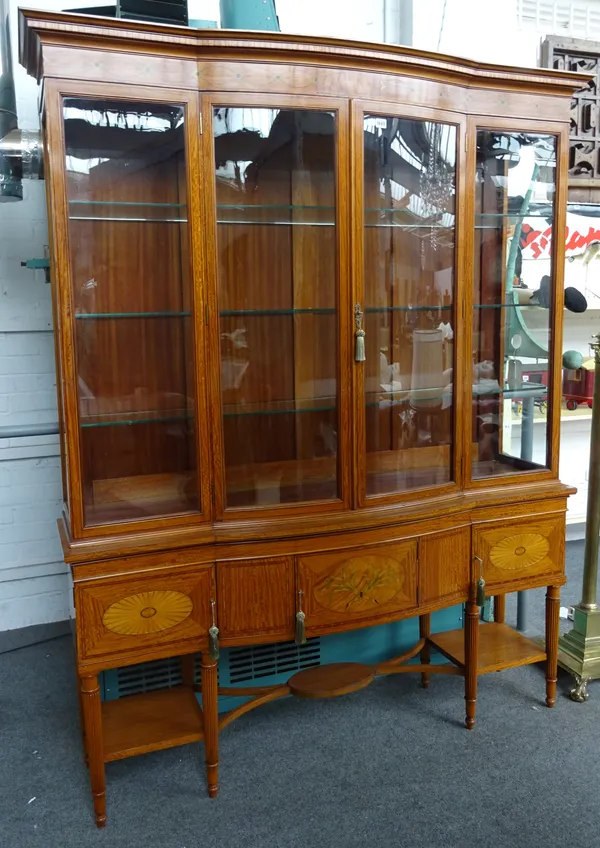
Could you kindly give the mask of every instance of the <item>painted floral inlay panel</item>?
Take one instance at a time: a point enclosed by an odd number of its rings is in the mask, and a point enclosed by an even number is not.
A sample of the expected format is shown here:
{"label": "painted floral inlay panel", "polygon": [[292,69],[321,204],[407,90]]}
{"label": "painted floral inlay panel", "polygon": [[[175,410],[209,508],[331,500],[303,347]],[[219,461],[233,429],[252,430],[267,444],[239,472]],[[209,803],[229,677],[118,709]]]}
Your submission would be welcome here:
{"label": "painted floral inlay panel", "polygon": [[389,557],[371,556],[362,556],[346,560],[319,582],[314,589],[314,597],[325,608],[336,612],[359,611],[370,611],[389,603],[402,589],[405,582],[405,575],[401,563]]}

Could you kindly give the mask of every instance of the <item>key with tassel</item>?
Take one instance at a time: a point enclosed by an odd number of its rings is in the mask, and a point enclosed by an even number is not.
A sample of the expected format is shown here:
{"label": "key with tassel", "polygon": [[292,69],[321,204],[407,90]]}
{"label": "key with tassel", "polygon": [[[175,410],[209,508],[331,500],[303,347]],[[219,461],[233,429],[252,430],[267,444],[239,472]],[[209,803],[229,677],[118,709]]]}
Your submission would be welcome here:
{"label": "key with tassel", "polygon": [[296,629],[295,640],[296,644],[305,644],[307,640],[306,638],[305,625],[305,614],[302,609],[302,598],[304,593],[303,590],[298,590],[298,611],[296,615]]}
{"label": "key with tassel", "polygon": [[219,659],[220,652],[219,645],[219,630],[216,625],[215,610],[216,603],[214,599],[210,599],[211,606],[212,624],[208,631],[209,637],[209,656],[213,659]]}
{"label": "key with tassel", "polygon": [[479,563],[479,568],[480,572],[478,582],[477,580],[476,602],[477,606],[482,607],[484,606],[486,598],[485,591],[485,581],[483,577],[483,561],[480,557],[474,556],[475,560]]}
{"label": "key with tassel", "polygon": [[365,332],[362,327],[363,313],[361,310],[360,304],[356,303],[354,310],[355,330],[355,362],[362,362],[366,360],[365,345]]}

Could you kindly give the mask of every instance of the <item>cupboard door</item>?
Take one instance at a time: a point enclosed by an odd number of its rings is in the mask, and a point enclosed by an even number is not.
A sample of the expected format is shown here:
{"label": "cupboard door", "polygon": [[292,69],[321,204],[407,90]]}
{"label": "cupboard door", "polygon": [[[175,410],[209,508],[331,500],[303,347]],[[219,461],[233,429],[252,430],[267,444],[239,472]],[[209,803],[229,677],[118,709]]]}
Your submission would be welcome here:
{"label": "cupboard door", "polygon": [[216,215],[216,272],[218,287],[221,425],[224,478],[220,496],[225,509],[288,506],[312,501],[335,502],[342,497],[340,458],[340,407],[339,256],[340,230],[338,218],[340,117],[337,110],[286,105],[247,107],[222,105],[214,96],[212,114]]}
{"label": "cupboard door", "polygon": [[365,497],[399,494],[414,489],[448,484],[454,480],[454,317],[456,246],[457,125],[373,112],[364,109],[359,143],[362,163],[362,266],[363,292],[360,307],[365,335],[364,390]]}
{"label": "cupboard door", "polygon": [[297,557],[297,588],[303,592],[303,607],[306,617],[306,632],[310,635],[355,627],[366,626],[395,618],[417,606],[417,540],[412,539],[391,544],[308,555]]}
{"label": "cupboard door", "polygon": [[290,640],[294,638],[295,615],[293,558],[274,558],[244,561],[221,561],[217,564],[218,617],[222,645]]}
{"label": "cupboard door", "polygon": [[88,526],[190,513],[207,512],[210,506],[200,498],[198,450],[205,451],[196,429],[205,404],[197,392],[197,346],[195,337],[190,212],[198,201],[188,198],[188,121],[193,104],[137,100],[133,89],[130,98],[66,96],[61,101],[64,149],[64,173],[71,285],[67,315],[71,313],[76,374],[71,378],[77,393],[78,445],[83,503],[83,524]]}
{"label": "cupboard door", "polygon": [[77,647],[79,664],[101,662],[105,668],[157,658],[206,649],[208,642],[208,630],[211,624],[211,598],[215,597],[213,564],[199,564],[190,569],[170,569],[142,572],[130,577],[119,577],[84,581],[75,585],[75,604],[77,619]]}
{"label": "cupboard door", "polygon": [[508,591],[511,587],[518,588],[520,581],[526,580],[529,588],[537,578],[540,586],[557,579],[559,585],[563,582],[565,534],[565,515],[542,517],[531,520],[504,522],[494,522],[473,526],[474,580],[478,577],[477,558],[481,559],[487,592]]}
{"label": "cupboard door", "polygon": [[472,450],[471,469],[473,479],[500,477],[551,468],[551,408],[554,335],[553,328],[556,294],[556,264],[554,260],[553,232],[556,228],[555,203],[557,184],[557,136],[546,132],[523,132],[477,128],[475,138],[476,162],[473,303],[473,353],[471,437]]}
{"label": "cupboard door", "polygon": [[448,603],[452,601],[459,602],[467,600],[471,569],[471,526],[467,526],[437,534],[427,535],[420,538],[419,545],[419,593],[420,603],[424,605],[439,602]]}

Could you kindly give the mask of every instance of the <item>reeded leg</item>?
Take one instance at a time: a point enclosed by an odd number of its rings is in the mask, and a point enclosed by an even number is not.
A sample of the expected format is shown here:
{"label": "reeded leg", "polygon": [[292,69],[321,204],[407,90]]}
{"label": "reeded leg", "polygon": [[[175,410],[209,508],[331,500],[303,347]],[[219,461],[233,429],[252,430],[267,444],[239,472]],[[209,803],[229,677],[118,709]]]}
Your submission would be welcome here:
{"label": "reeded leg", "polygon": [[80,681],[81,687],[81,699],[84,722],[85,737],[96,823],[98,827],[104,827],[106,823],[106,794],[101,705],[99,684],[97,675],[82,677]]}
{"label": "reeded leg", "polygon": [[479,608],[473,600],[469,600],[466,605],[465,631],[464,635],[465,641],[465,691],[466,713],[465,726],[470,730],[474,727],[476,710],[477,682],[478,642],[479,616]]}
{"label": "reeded leg", "polygon": [[[420,639],[428,639],[431,633],[430,614],[420,616],[419,621]],[[422,664],[430,664],[430,646],[427,640],[420,653],[420,659]],[[430,682],[430,674],[424,671],[421,675],[421,682],[422,688],[429,688]]]}
{"label": "reeded leg", "polygon": [[211,659],[207,654],[203,654],[201,670],[202,674],[202,703],[204,727],[205,756],[207,775],[208,793],[211,798],[216,796],[218,789],[218,704],[217,677],[217,660]]}
{"label": "reeded leg", "polygon": [[494,621],[501,624],[505,623],[506,595],[498,595],[494,597]]}
{"label": "reeded leg", "polygon": [[548,586],[546,597],[546,650],[547,655],[546,666],[546,705],[550,708],[555,706],[557,679],[560,599],[560,587]]}

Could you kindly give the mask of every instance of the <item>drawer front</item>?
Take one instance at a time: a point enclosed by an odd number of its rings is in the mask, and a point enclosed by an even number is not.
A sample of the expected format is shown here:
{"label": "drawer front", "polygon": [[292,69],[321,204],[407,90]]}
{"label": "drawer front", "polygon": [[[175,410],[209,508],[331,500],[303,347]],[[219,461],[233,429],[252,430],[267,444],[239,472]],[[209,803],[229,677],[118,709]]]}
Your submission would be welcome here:
{"label": "drawer front", "polygon": [[462,602],[467,600],[471,569],[471,526],[466,526],[457,529],[421,537],[419,544],[419,572],[420,602],[424,604],[451,601]]}
{"label": "drawer front", "polygon": [[373,624],[381,620],[390,620],[417,606],[417,541],[413,539],[397,543],[301,556],[297,558],[298,589],[303,591],[303,606],[306,617],[306,630],[308,634]]}
{"label": "drawer front", "polygon": [[134,576],[91,580],[76,584],[75,591],[78,654],[79,662],[106,661],[108,667],[112,664],[111,658],[118,657],[125,661],[129,658],[136,662],[161,656],[175,655],[178,650],[200,649],[205,647],[211,620],[210,598],[214,596],[213,564],[202,564],[190,569],[141,572]]}
{"label": "drawer front", "polygon": [[[559,515],[520,521],[496,522],[473,526],[473,555],[482,559],[487,590],[527,580],[542,584],[545,577],[550,578],[562,575],[564,570],[565,516]],[[478,564],[475,559],[473,566],[475,580],[478,576]]]}
{"label": "drawer front", "polygon": [[290,640],[294,639],[295,616],[293,559],[285,557],[250,561],[221,561],[217,563],[217,588],[219,625],[222,644],[238,644]]}

